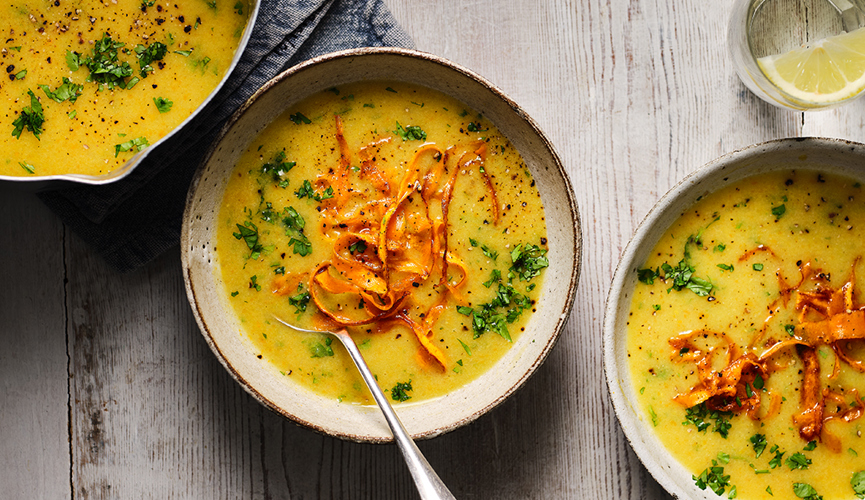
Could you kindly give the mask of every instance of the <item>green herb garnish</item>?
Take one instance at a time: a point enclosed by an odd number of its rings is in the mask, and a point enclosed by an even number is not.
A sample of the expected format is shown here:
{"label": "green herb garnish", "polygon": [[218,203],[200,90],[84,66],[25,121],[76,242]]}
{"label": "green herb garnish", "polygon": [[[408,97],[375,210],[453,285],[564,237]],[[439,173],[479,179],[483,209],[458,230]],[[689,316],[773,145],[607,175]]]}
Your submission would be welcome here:
{"label": "green herb garnish", "polygon": [[117,157],[120,152],[127,152],[135,148],[140,152],[149,146],[149,141],[144,137],[139,137],[122,143],[115,145],[115,157]]}
{"label": "green herb garnish", "polygon": [[756,434],[749,439],[755,452],[757,459],[761,456],[765,449],[767,445],[765,435],[761,434]]}
{"label": "green herb garnish", "polygon": [[391,396],[394,401],[404,402],[412,398],[406,393],[413,390],[411,383],[411,379],[407,383],[399,382],[391,389]]}
{"label": "green herb garnish", "polygon": [[726,486],[730,486],[729,480],[730,476],[724,474],[724,468],[717,465],[717,460],[712,460],[712,467],[707,468],[698,476],[692,476],[692,478],[695,482],[696,486],[702,490],[705,490],[707,486],[718,495],[724,494]]}
{"label": "green herb garnish", "polygon": [[[125,79],[134,73],[128,62],[118,62],[118,49],[125,44],[114,40],[105,32],[102,39],[95,42],[91,55],[82,59],[79,55],[79,64],[86,66],[91,71],[87,81],[93,81],[105,85],[108,89],[121,88],[126,88]],[[67,62],[69,65],[69,53],[67,53]]]}
{"label": "green herb garnish", "polygon": [[290,236],[289,245],[293,245],[294,253],[304,256],[309,255],[312,251],[312,245],[306,236],[303,232],[305,222],[302,216],[292,207],[286,207],[284,211],[285,216],[283,219],[283,223],[286,229],[285,232],[287,236]]}
{"label": "green herb garnish", "polygon": [[173,101],[168,100],[162,97],[154,97],[153,100],[157,108],[160,113],[166,113],[170,111],[173,105]]}
{"label": "green herb garnish", "polygon": [[49,98],[59,103],[63,102],[67,100],[72,103],[74,103],[83,90],[83,85],[72,83],[67,77],[63,77],[63,82],[57,89],[53,91],[46,85],[39,84],[39,86]]}
{"label": "green herb garnish", "polygon": [[720,433],[722,437],[726,439],[731,425],[729,420],[732,415],[732,412],[727,412],[709,409],[704,402],[687,409],[686,412],[686,420],[681,424],[686,425],[694,425],[699,432],[705,432],[712,424],[709,420],[714,420],[714,432]]}
{"label": "green herb garnish", "polygon": [[418,126],[414,125],[403,128],[399,122],[396,122],[397,128],[393,132],[401,137],[404,141],[413,140],[419,140],[421,141],[426,140],[427,136],[425,132]]}
{"label": "green herb garnish", "polygon": [[542,249],[536,245],[526,244],[528,245],[519,244],[511,252],[511,257],[512,263],[510,270],[514,272],[519,276],[521,281],[529,281],[538,275],[545,268],[549,266],[549,261],[546,256],[547,250]]}
{"label": "green herb garnish", "polygon": [[45,120],[42,106],[38,99],[32,91],[28,89],[28,94],[30,97],[30,106],[23,108],[17,119],[13,121],[13,127],[12,136],[19,139],[22,132],[25,128],[33,134],[38,139],[42,132],[42,126]]}
{"label": "green herb garnish", "polygon": [[291,121],[298,125],[303,124],[311,124],[311,120],[301,113],[297,112],[298,113],[291,114],[289,117]]}
{"label": "green herb garnish", "polygon": [[142,45],[137,45],[134,49],[138,59],[140,69],[139,73],[142,78],[146,78],[148,74],[154,72],[154,68],[150,65],[155,61],[163,59],[167,52],[167,46],[160,42],[154,42],[148,46]]}
{"label": "green herb garnish", "polygon": [[334,352],[332,348],[332,337],[326,337],[324,345],[319,342],[311,342],[309,346],[312,358],[318,358],[325,357],[334,356]]}
{"label": "green herb garnish", "polygon": [[808,500],[821,500],[824,498],[817,494],[816,490],[811,486],[805,483],[793,483],[793,491],[796,496],[803,499]]}

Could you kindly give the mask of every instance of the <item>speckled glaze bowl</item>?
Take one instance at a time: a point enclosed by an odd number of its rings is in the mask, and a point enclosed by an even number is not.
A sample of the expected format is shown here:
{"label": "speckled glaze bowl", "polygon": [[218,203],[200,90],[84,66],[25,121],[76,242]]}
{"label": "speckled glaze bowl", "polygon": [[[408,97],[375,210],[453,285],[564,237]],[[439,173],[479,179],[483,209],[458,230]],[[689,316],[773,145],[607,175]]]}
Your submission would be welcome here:
{"label": "speckled glaze bowl", "polygon": [[806,138],[794,138],[767,142],[730,153],[707,164],[684,179],[670,190],[653,208],[642,222],[624,251],[614,275],[606,306],[603,331],[605,371],[610,395],[617,417],[628,440],[641,461],[658,482],[674,497],[685,499],[719,499],[711,490],[701,490],[696,487],[691,472],[679,463],[655,435],[651,424],[638,408],[636,388],[632,383],[628,362],[626,326],[632,295],[637,281],[637,270],[642,267],[651,251],[666,231],[684,211],[701,197],[721,189],[744,178],[765,172],[803,168],[848,176],[865,182],[865,145],[836,139]]}
{"label": "speckled glaze bowl", "polygon": [[527,380],[547,357],[563,328],[573,304],[579,273],[581,245],[579,213],[564,167],[549,142],[523,110],[483,78],[442,58],[415,51],[391,48],[368,48],[327,54],[290,69],[266,84],[232,117],[196,175],[189,192],[181,237],[182,264],[188,297],[204,337],[226,369],[254,397],[269,408],[298,423],[333,436],[361,442],[388,442],[393,438],[377,406],[348,405],[315,394],[282,378],[270,364],[257,358],[225,296],[219,270],[220,263],[213,247],[217,214],[227,179],[241,154],[261,130],[284,111],[311,94],[345,83],[369,80],[397,80],[426,86],[454,97],[487,116],[519,151],[534,177],[546,210],[550,267],[546,271],[537,311],[509,351],[491,370],[465,386],[437,399],[396,405],[396,411],[413,438],[430,438],[470,423],[505,400]]}

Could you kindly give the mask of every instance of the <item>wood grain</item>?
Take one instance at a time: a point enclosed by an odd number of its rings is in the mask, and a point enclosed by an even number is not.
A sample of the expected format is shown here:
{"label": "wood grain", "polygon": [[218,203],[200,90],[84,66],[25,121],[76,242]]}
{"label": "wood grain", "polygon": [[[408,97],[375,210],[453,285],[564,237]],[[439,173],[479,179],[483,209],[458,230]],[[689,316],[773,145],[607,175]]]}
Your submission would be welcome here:
{"label": "wood grain", "polygon": [[[736,77],[726,51],[726,24],[731,2],[672,2],[661,0],[593,0],[553,2],[477,0],[442,0],[420,4],[406,0],[387,0],[393,14],[414,39],[418,49],[443,56],[486,77],[524,107],[553,142],[570,175],[583,220],[584,241],[583,270],[574,310],[560,341],[544,365],[511,399],[467,427],[419,445],[458,498],[564,498],[653,499],[670,498],[640,464],[621,432],[608,399],[602,365],[601,326],[608,289],[618,258],[642,218],[670,187],[703,164],[727,152],[761,141],[800,135],[829,136],[865,142],[863,101],[828,112],[805,114],[774,108],[751,95]],[[0,381],[0,455],[5,461],[0,473],[3,498],[296,498],[413,498],[417,495],[396,447],[348,443],[316,434],[265,410],[237,386],[213,356],[198,331],[185,298],[178,251],[172,251],[144,269],[126,276],[115,274],[30,195],[2,190],[0,194]]]}

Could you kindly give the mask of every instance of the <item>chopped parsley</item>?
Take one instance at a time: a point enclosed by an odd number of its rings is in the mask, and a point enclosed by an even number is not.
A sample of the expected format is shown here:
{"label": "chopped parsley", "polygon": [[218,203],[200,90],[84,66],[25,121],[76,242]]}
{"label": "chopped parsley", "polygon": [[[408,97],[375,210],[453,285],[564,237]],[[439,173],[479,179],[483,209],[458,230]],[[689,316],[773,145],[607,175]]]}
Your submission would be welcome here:
{"label": "chopped parsley", "polygon": [[686,425],[695,425],[699,432],[704,432],[712,425],[708,420],[714,420],[714,432],[719,433],[722,437],[726,439],[731,426],[729,419],[733,413],[716,410],[712,410],[707,407],[705,401],[686,410],[686,420],[681,424]]}
{"label": "chopped parsley", "polygon": [[522,313],[522,311],[531,307],[532,303],[531,299],[517,291],[509,283],[499,283],[496,295],[491,302],[482,305],[475,309],[464,306],[457,306],[457,313],[472,317],[472,325],[474,338],[478,338],[486,332],[495,332],[510,343],[512,340],[506,324],[515,322]]}
{"label": "chopped parsley", "polygon": [[858,471],[851,476],[850,483],[852,488],[857,497],[861,499],[865,499],[865,471]]}
{"label": "chopped parsley", "polygon": [[498,252],[490,249],[486,244],[480,244],[475,240],[470,237],[469,241],[472,246],[481,248],[483,254],[494,261],[497,260]]}
{"label": "chopped parsley", "polygon": [[426,140],[427,134],[419,126],[413,125],[403,128],[401,124],[397,120],[396,124],[397,128],[392,132],[400,136],[404,141],[413,140],[417,140],[421,141]]}
{"label": "chopped parsley", "polygon": [[28,89],[28,94],[30,97],[30,106],[23,108],[17,119],[13,121],[13,127],[12,136],[20,139],[21,132],[25,129],[33,133],[38,140],[42,132],[42,126],[45,120],[42,106],[38,99],[32,91]]}
{"label": "chopped parsley", "polygon": [[463,342],[462,340],[458,339],[458,341],[461,345],[467,354],[470,356],[472,355],[471,351],[468,345]]}
{"label": "chopped parsley", "polygon": [[470,132],[479,132],[486,131],[489,129],[481,129],[481,126],[479,122],[470,122],[467,126],[467,130]]}
{"label": "chopped parsley", "polygon": [[326,199],[334,198],[334,191],[332,186],[329,186],[323,193],[317,193],[314,189],[311,182],[308,180],[304,180],[301,187],[295,192],[296,196],[301,199],[306,197],[314,200],[320,202]]}
{"label": "chopped parsley", "polygon": [[[126,44],[120,42],[116,42],[105,32],[103,38],[95,42],[91,55],[83,58],[78,57],[79,64],[86,66],[90,72],[87,80],[102,84],[110,90],[116,87],[126,89],[126,78],[132,75],[133,71],[128,62],[118,62],[118,49]],[[67,52],[67,63],[69,63],[69,56]]]}
{"label": "chopped parsley", "polygon": [[291,114],[289,117],[291,121],[298,125],[303,124],[312,124],[311,120],[301,113],[297,112],[298,113]]}
{"label": "chopped parsley", "polygon": [[724,474],[724,468],[718,465],[717,461],[713,459],[712,466],[706,469],[698,476],[692,476],[696,486],[702,490],[705,490],[707,486],[718,495],[722,495],[725,491],[726,487],[730,486],[729,480],[730,476]]}
{"label": "chopped parsley", "polygon": [[765,449],[767,445],[766,437],[762,434],[756,434],[749,439],[755,452],[757,459],[761,456]]}
{"label": "chopped parsley", "polygon": [[162,97],[155,97],[153,99],[155,106],[156,104],[157,110],[161,113],[166,113],[170,111],[173,105],[173,101],[168,100]]}
{"label": "chopped parsley", "polygon": [[717,267],[725,271],[734,271],[734,267],[733,265],[723,264],[717,264]]}
{"label": "chopped parsley", "polygon": [[801,469],[808,469],[809,465],[811,464],[811,460],[805,457],[805,455],[799,452],[795,452],[787,458],[785,462],[788,467],[792,470]]}
{"label": "chopped parsley", "polygon": [[546,256],[547,250],[542,249],[536,245],[527,245],[519,244],[511,252],[512,263],[510,270],[514,272],[519,276],[521,281],[529,281],[540,274],[541,270],[549,266],[549,262]]}
{"label": "chopped parsley", "polygon": [[299,315],[300,314],[306,311],[309,302],[311,297],[308,291],[301,291],[301,292],[288,298],[289,304],[295,307],[295,313]]}
{"label": "chopped parsley", "polygon": [[257,275],[254,275],[250,277],[249,288],[253,288],[257,291],[261,291],[261,286],[257,281]]}
{"label": "chopped parsley", "polygon": [[493,269],[490,276],[490,279],[482,284],[487,288],[489,288],[493,283],[500,282],[501,280],[501,272],[497,269]]}
{"label": "chopped parsley", "polygon": [[349,252],[353,255],[357,253],[362,253],[366,251],[367,245],[365,241],[362,240],[358,240],[349,245]]}
{"label": "chopped parsley", "polygon": [[794,336],[795,332],[795,326],[792,324],[788,324],[784,326],[785,331],[791,336]]}
{"label": "chopped parsley", "polygon": [[285,162],[286,155],[284,151],[278,151],[270,162],[265,163],[261,168],[260,171],[262,175],[269,175],[273,181],[281,188],[286,188],[288,185],[288,179],[284,176],[297,164],[294,162]]}
{"label": "chopped parsley", "polygon": [[166,54],[168,49],[166,45],[160,42],[154,42],[148,46],[142,45],[137,45],[134,49],[138,59],[140,69],[139,73],[142,78],[146,78],[148,74],[154,72],[154,70],[151,65],[154,61],[163,59]]}
{"label": "chopped parsley", "polygon": [[285,207],[284,212],[285,216],[283,220],[286,235],[290,236],[289,245],[293,245],[293,249],[294,253],[303,256],[309,255],[312,251],[312,245],[306,236],[303,232],[305,222],[302,216],[292,207]]}
{"label": "chopped parsley", "polygon": [[115,145],[115,157],[117,157],[120,152],[127,152],[135,148],[139,152],[143,150],[149,146],[149,141],[144,137],[140,137]]}
{"label": "chopped parsley", "polygon": [[796,496],[803,499],[808,500],[821,500],[824,498],[822,496],[817,494],[817,492],[813,487],[808,484],[804,483],[793,483],[793,491]]}
{"label": "chopped parsley", "polygon": [[786,207],[784,203],[780,205],[771,209],[771,213],[777,218],[779,218],[784,215],[786,211]]}
{"label": "chopped parsley", "polygon": [[769,462],[769,467],[772,469],[782,466],[783,455],[784,457],[785,452],[781,452],[778,445],[773,445],[769,451],[775,455]]}
{"label": "chopped parsley", "polygon": [[80,55],[76,52],[71,51],[67,49],[66,56],[66,60],[68,68],[73,72],[78,70],[81,63],[80,59]]}
{"label": "chopped parsley", "polygon": [[317,342],[313,342],[309,343],[309,346],[312,358],[318,358],[325,357],[334,356],[334,352],[332,348],[332,343],[333,339],[331,337],[327,337],[324,344]]}
{"label": "chopped parsley", "polygon": [[411,379],[407,382],[398,382],[391,390],[391,398],[395,401],[403,402],[412,398],[406,393],[413,390],[411,383]]}
{"label": "chopped parsley", "polygon": [[67,77],[63,77],[63,82],[57,89],[53,91],[46,85],[39,84],[39,87],[43,90],[47,97],[59,103],[61,103],[68,100],[70,103],[74,103],[83,90],[83,85],[73,83]]}
{"label": "chopped parsley", "polygon": [[259,233],[256,225],[249,221],[245,221],[244,225],[236,224],[238,231],[232,234],[238,240],[243,239],[251,253],[249,258],[257,259],[263,249],[263,248],[259,241]]}
{"label": "chopped parsley", "polygon": [[756,263],[752,265],[753,270],[756,271],[761,271],[764,269],[764,265],[761,263]]}
{"label": "chopped parsley", "polygon": [[[687,263],[687,259],[682,259],[675,268],[671,266],[666,262],[654,270],[649,268],[638,270],[638,279],[643,283],[650,285],[654,283],[654,279],[659,278],[666,282],[672,279],[672,286],[667,289],[668,293],[672,290],[679,291],[686,289],[690,290],[699,296],[706,296],[711,294],[714,286],[710,281],[694,276],[695,268]],[[661,275],[662,269],[664,273]]]}

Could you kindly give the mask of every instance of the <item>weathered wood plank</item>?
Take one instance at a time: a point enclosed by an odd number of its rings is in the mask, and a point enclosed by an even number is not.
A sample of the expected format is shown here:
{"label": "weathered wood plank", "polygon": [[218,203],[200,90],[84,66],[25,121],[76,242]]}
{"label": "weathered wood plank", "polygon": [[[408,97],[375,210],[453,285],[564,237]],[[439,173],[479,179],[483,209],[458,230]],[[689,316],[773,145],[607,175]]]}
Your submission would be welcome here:
{"label": "weathered wood plank", "polygon": [[63,251],[64,237],[63,227],[49,211],[32,195],[0,188],[0,302],[0,455],[3,465],[0,469],[0,496],[11,499],[40,498],[66,498],[70,496],[70,469],[67,400],[67,363],[65,327],[65,296]]}

